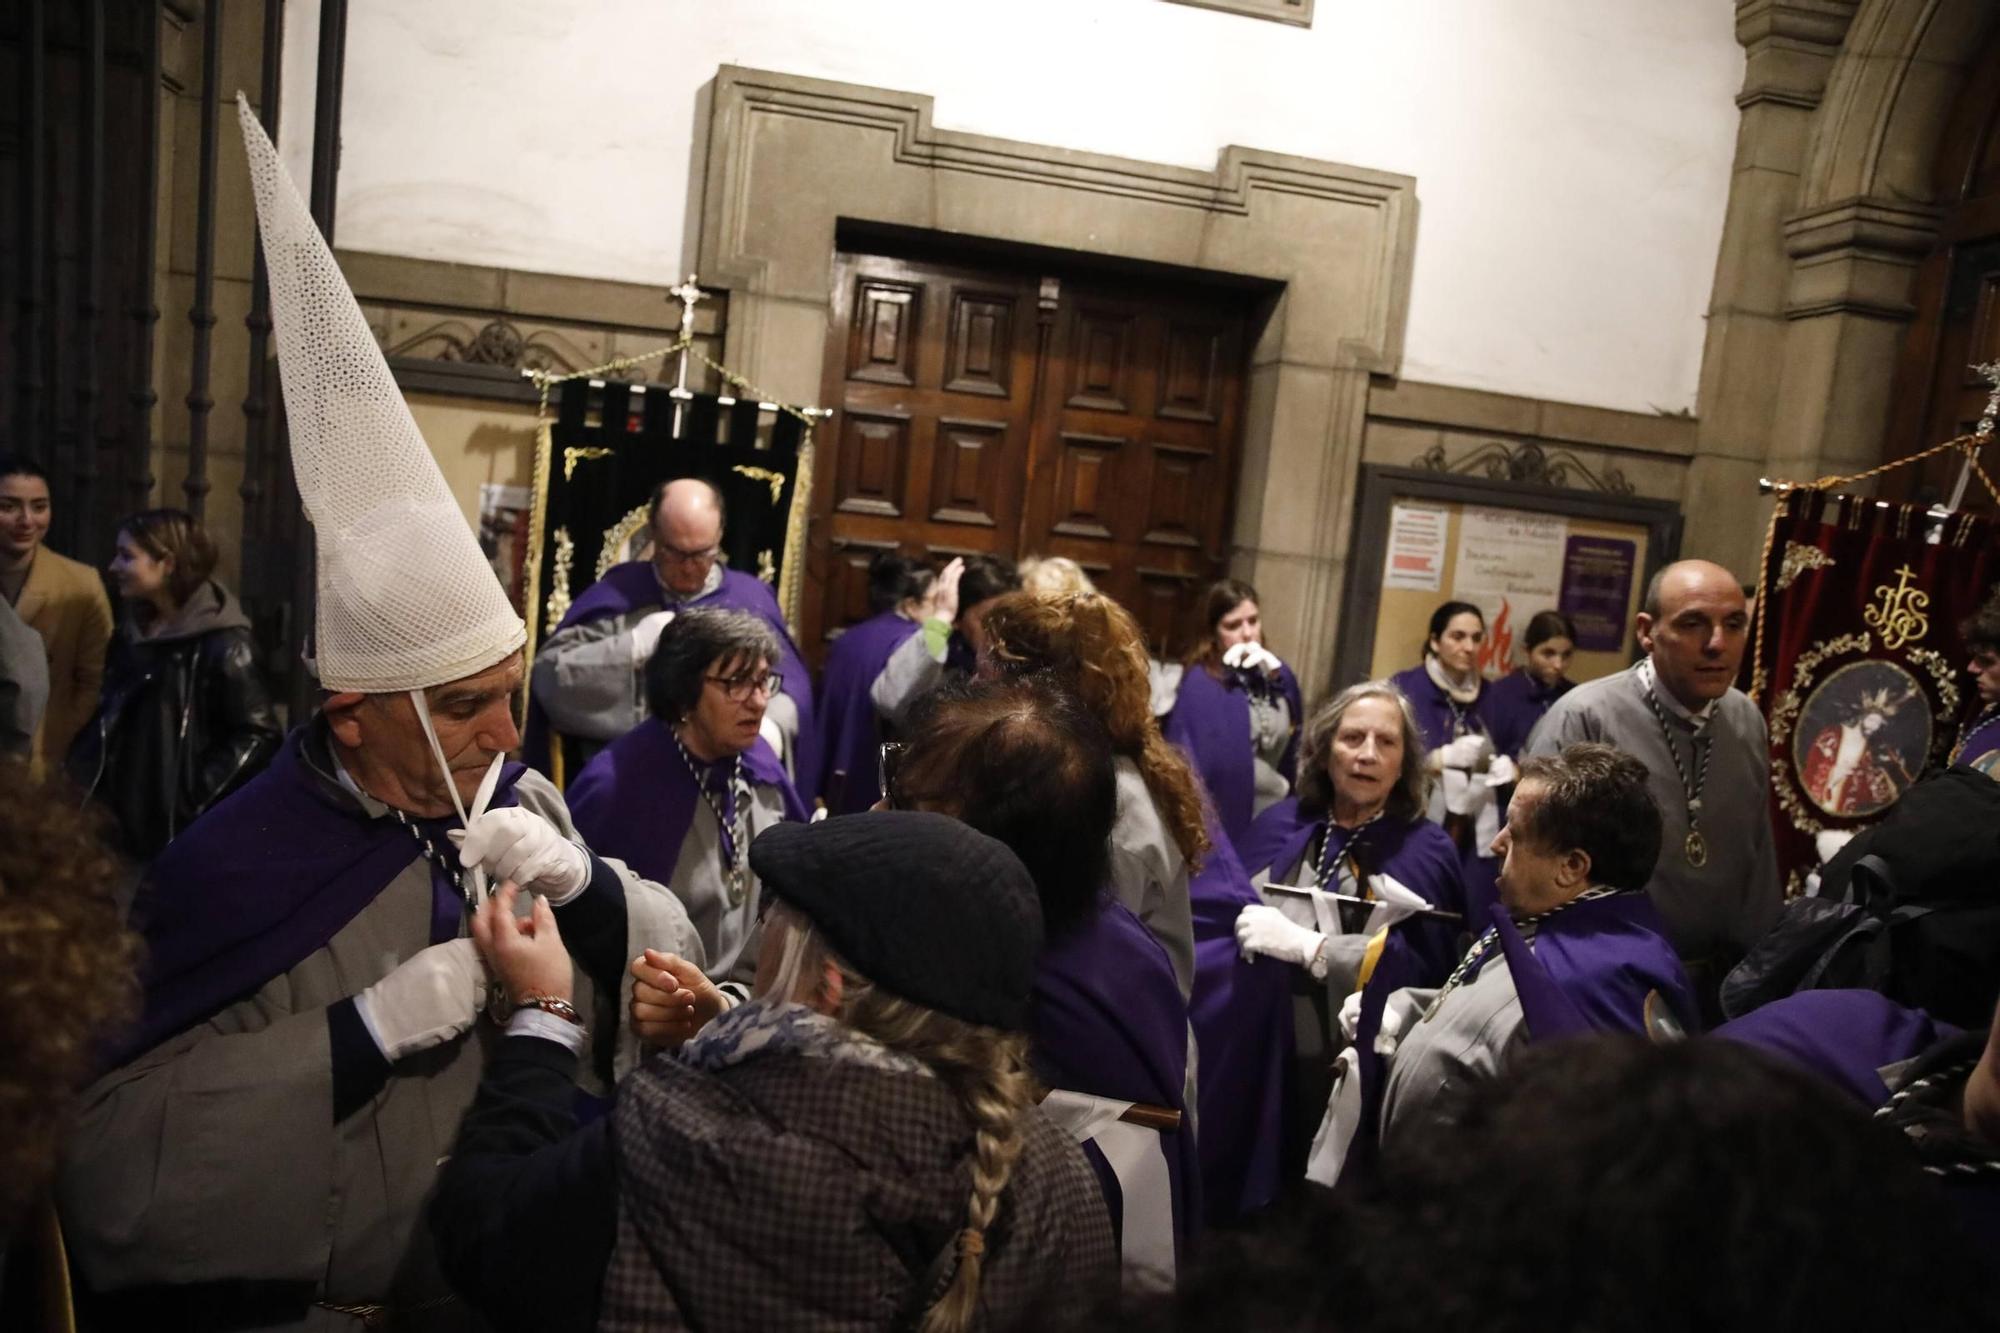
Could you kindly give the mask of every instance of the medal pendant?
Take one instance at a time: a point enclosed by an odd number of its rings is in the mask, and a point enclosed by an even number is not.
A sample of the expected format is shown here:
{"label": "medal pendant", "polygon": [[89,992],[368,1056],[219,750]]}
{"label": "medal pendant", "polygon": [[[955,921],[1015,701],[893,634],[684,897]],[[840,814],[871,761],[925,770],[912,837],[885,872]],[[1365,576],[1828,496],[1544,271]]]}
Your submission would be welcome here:
{"label": "medal pendant", "polygon": [[725,873],[724,879],[726,893],[731,907],[741,907],[745,897],[745,877],[742,870],[733,867]]}
{"label": "medal pendant", "polygon": [[1684,842],[1684,854],[1687,861],[1692,867],[1699,868],[1705,866],[1708,856],[1705,839],[1698,828],[1691,828]]}

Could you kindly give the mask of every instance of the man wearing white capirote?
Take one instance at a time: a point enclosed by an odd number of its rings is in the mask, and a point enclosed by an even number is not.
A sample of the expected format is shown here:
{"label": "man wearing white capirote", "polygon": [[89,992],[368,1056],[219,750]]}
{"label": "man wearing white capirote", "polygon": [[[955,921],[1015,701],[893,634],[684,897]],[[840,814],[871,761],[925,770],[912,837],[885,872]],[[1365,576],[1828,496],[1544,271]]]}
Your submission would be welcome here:
{"label": "man wearing white capirote", "polygon": [[[525,1007],[501,1021],[589,1049],[600,1090],[637,1052],[618,1030],[625,962],[646,946],[700,955],[700,941],[672,895],[583,847],[554,788],[503,757],[520,742],[512,709],[522,681],[524,629],[483,560],[326,246],[246,105],[239,104],[267,259],[297,480],[319,543],[315,666],[324,692],[319,713],[292,734],[271,769],[194,824],[157,862],[135,912],[149,939],[145,1012],[108,1072],[84,1097],[59,1189],[67,1238],[80,1276],[116,1320],[122,1313],[194,1328],[478,1328],[439,1275],[420,1213],[498,1028],[479,1022],[489,987],[465,924],[489,888],[511,878],[555,907],[578,976],[577,1006]],[[587,1042],[583,1020],[621,1040]]]}

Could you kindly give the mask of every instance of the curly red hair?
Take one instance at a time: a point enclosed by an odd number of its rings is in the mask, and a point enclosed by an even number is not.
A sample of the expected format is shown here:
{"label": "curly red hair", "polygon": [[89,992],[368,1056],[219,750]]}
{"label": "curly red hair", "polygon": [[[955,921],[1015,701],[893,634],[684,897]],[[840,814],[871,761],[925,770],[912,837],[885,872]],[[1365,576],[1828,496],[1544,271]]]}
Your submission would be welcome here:
{"label": "curly red hair", "polygon": [[1152,710],[1148,658],[1137,624],[1123,607],[1102,593],[1046,594],[1014,592],[996,600],[984,615],[983,627],[994,658],[1012,670],[1047,670],[1061,680],[1103,721],[1117,753],[1134,759],[1184,858],[1193,869],[1208,849],[1201,792],[1189,763],[1163,736]]}
{"label": "curly red hair", "polygon": [[73,1094],[94,1073],[97,1042],[137,1010],[139,941],[123,924],[112,892],[120,871],[73,792],[64,786],[36,784],[20,761],[0,760],[0,1050],[7,1052],[4,1074],[0,1074],[0,1236],[12,1229],[47,1182]]}

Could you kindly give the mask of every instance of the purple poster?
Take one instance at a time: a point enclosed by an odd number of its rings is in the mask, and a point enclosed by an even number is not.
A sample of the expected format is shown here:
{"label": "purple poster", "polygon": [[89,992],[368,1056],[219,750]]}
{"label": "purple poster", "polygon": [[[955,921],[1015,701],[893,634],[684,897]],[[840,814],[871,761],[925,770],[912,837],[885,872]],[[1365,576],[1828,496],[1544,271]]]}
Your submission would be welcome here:
{"label": "purple poster", "polygon": [[1617,651],[1623,646],[1627,632],[1627,608],[1631,594],[1636,558],[1636,543],[1629,540],[1573,535],[1567,538],[1559,602],[1560,609],[1571,618],[1577,629],[1576,649],[1587,651]]}

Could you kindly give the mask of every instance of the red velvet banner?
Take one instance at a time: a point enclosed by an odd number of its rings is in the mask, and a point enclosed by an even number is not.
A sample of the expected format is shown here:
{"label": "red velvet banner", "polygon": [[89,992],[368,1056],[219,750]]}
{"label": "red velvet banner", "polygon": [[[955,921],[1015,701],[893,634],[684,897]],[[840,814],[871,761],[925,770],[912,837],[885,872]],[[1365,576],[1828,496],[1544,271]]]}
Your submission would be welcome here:
{"label": "red velvet banner", "polygon": [[1774,833],[1780,869],[1789,892],[1796,893],[1817,861],[1813,838],[1822,831],[1858,829],[1879,819],[1927,766],[1945,763],[1960,722],[1978,706],[1958,628],[2000,582],[2000,526],[1988,518],[1961,513],[1933,520],[1924,509],[1821,491],[1795,490],[1781,496],[1759,584],[1754,689],[1769,726]]}

